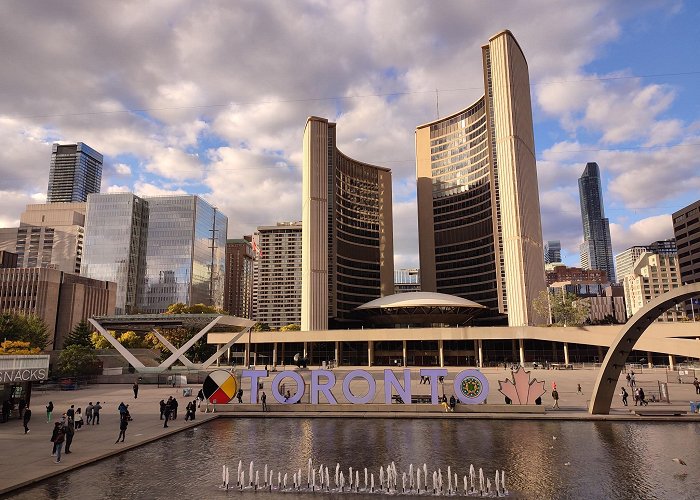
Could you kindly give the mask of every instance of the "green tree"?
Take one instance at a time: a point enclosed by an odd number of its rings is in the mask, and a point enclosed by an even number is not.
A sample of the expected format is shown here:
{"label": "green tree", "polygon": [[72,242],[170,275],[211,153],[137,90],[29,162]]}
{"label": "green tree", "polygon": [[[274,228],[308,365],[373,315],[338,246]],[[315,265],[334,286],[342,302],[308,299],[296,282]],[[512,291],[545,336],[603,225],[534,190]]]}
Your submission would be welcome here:
{"label": "green tree", "polygon": [[37,347],[31,347],[29,342],[17,341],[5,341],[0,344],[0,355],[26,355],[39,354],[41,351],[41,349]]}
{"label": "green tree", "polygon": [[66,337],[63,344],[63,349],[71,345],[78,345],[86,347],[94,347],[92,341],[92,334],[90,326],[85,320],[81,320]]}
{"label": "green tree", "polygon": [[98,374],[101,370],[101,365],[93,348],[73,344],[69,346],[61,351],[58,361],[58,371],[61,375],[68,376],[77,376]]}
{"label": "green tree", "polygon": [[36,347],[43,349],[50,344],[50,341],[46,325],[42,319],[35,315],[26,315],[14,313],[2,313],[0,316],[0,338],[7,340],[29,342],[32,347]]}
{"label": "green tree", "polygon": [[560,326],[579,326],[584,324],[590,313],[590,302],[585,299],[582,299],[571,293],[559,294],[552,297],[551,305],[552,315],[556,324]]}

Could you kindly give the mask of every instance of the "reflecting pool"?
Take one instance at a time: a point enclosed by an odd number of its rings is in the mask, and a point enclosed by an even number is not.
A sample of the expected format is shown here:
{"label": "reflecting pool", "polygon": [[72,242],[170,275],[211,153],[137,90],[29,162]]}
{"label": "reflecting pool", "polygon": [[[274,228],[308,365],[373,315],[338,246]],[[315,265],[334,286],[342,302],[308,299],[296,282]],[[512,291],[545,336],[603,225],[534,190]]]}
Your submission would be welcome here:
{"label": "reflecting pool", "polygon": [[[228,465],[233,485],[239,460],[243,461],[247,477],[249,461],[253,460],[262,477],[265,464],[273,471],[276,484],[277,471],[287,472],[290,485],[293,472],[301,468],[305,479],[308,460],[328,466],[333,478],[336,462],[344,469],[373,469],[378,480],[378,469],[394,461],[400,471],[426,463],[430,473],[439,468],[445,473],[449,465],[462,479],[472,464],[493,480],[496,469],[505,471],[506,485],[512,498],[565,499],[641,499],[696,498],[700,489],[700,476],[697,472],[700,459],[700,425],[693,423],[583,422],[528,420],[505,421],[440,419],[403,419],[222,418],[100,462],[43,482],[14,496],[24,499],[61,498],[274,498],[337,498],[338,494],[221,491],[222,465]],[[377,498],[376,494],[345,494],[349,499]],[[672,461],[675,456],[681,458],[689,464],[684,467]]]}

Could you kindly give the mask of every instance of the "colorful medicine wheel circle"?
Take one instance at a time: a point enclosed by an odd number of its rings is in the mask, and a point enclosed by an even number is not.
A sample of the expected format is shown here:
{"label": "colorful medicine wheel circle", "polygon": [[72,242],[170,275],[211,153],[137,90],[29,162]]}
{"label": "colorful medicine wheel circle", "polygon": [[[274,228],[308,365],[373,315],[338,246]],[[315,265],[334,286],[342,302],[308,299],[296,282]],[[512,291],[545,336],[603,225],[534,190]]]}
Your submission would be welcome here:
{"label": "colorful medicine wheel circle", "polygon": [[225,404],[231,401],[235,396],[238,390],[238,383],[235,377],[229,372],[225,370],[217,370],[210,373],[205,380],[202,388],[204,396],[210,403],[217,404]]}
{"label": "colorful medicine wheel circle", "polygon": [[460,401],[465,404],[479,404],[485,401],[488,395],[489,389],[488,379],[478,370],[470,369],[459,373],[455,380],[455,391]]}

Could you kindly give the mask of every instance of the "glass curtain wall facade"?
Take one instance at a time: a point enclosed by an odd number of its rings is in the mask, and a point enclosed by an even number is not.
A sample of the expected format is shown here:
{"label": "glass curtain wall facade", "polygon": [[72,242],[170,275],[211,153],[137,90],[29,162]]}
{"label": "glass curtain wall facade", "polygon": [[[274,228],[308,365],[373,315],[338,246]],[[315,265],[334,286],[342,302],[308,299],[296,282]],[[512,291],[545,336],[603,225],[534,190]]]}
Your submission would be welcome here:
{"label": "glass curtain wall facade", "polygon": [[79,142],[75,144],[53,144],[52,150],[47,198],[48,203],[67,202],[86,202],[89,194],[100,192],[103,156],[85,144]]}
{"label": "glass curtain wall facade", "polygon": [[142,282],[146,255],[146,243],[148,228],[148,202],[130,193],[118,193],[116,194],[92,194],[88,196],[85,225],[84,252],[81,267],[81,274],[90,278],[117,283],[117,292],[115,314],[129,314],[138,312],[140,286]]}
{"label": "glass curtain wall facade", "polygon": [[581,259],[581,267],[585,269],[596,269],[605,271],[610,282],[615,282],[614,260],[610,235],[609,220],[605,217],[599,166],[594,162],[588,162],[582,175],[578,180],[580,197],[580,201],[584,240],[580,247]]}
{"label": "glass curtain wall facade", "polygon": [[519,326],[538,323],[539,319],[532,307],[532,299],[545,289],[543,249],[527,61],[511,32],[505,31],[492,37],[482,49],[485,95],[466,109],[416,128],[417,191],[421,286],[422,291],[445,293],[471,300],[489,308],[489,312],[481,317],[480,322],[504,322],[506,313],[509,326]]}
{"label": "glass curtain wall facade", "polygon": [[345,325],[352,321],[352,313],[356,307],[377,298],[394,293],[391,171],[387,169],[357,161],[341,153],[336,146],[336,125],[322,118],[310,117],[305,128],[304,149],[302,237],[304,251],[302,255],[302,330],[314,330]]}
{"label": "glass curtain wall facade", "polygon": [[146,198],[149,209],[148,236],[145,273],[139,307],[140,311],[147,313],[162,313],[173,303],[184,303],[190,305],[201,303],[221,308],[223,304],[226,238],[228,221],[226,216],[198,196],[164,196]]}

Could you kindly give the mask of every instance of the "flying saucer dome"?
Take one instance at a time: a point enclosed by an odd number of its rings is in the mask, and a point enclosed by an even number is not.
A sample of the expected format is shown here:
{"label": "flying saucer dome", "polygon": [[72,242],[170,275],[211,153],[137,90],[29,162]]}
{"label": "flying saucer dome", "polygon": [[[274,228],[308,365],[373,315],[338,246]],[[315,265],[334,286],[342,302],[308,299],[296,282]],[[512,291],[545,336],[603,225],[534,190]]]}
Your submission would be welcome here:
{"label": "flying saucer dome", "polygon": [[411,292],[391,295],[379,298],[362,305],[355,309],[357,316],[368,323],[378,325],[403,325],[464,324],[482,312],[486,307],[469,300],[448,294],[424,292]]}

